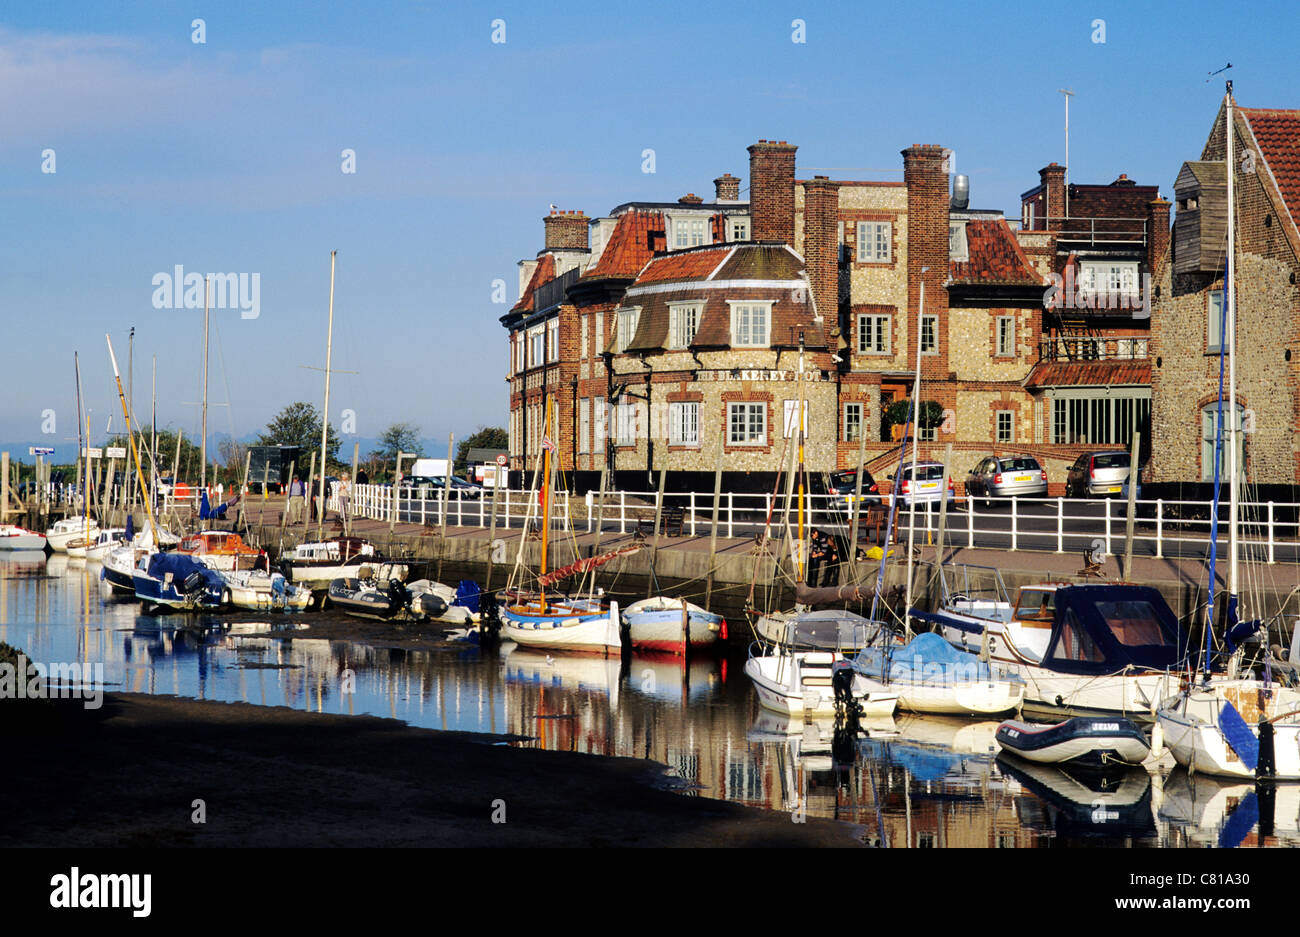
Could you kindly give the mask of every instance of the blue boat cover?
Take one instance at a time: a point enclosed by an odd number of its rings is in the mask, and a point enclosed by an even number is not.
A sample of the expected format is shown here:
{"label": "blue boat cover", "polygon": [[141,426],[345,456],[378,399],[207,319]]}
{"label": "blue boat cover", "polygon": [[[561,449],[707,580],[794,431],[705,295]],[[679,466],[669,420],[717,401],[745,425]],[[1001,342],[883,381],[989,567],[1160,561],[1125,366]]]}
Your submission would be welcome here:
{"label": "blue boat cover", "polygon": [[188,555],[165,552],[159,552],[150,556],[147,572],[150,577],[162,581],[168,573],[172,573],[173,583],[178,587],[191,573],[198,572],[204,577],[205,588],[219,592],[225,586],[220,574]]}
{"label": "blue boat cover", "polygon": [[989,680],[995,677],[993,669],[988,663],[981,662],[976,655],[957,649],[946,641],[939,633],[927,632],[918,635],[904,647],[891,649],[869,647],[860,652],[854,662],[855,668],[866,675],[882,678],[886,659],[889,667],[888,681],[899,682],[946,683]]}
{"label": "blue boat cover", "polygon": [[1248,792],[1236,809],[1229,816],[1221,828],[1218,844],[1220,848],[1235,848],[1240,846],[1250,832],[1259,823],[1259,806],[1254,790]]}
{"label": "blue boat cover", "polygon": [[460,580],[456,592],[456,599],[451,603],[455,606],[461,606],[466,608],[472,613],[479,613],[479,603],[480,589],[476,582],[469,580]]}
{"label": "blue boat cover", "polygon": [[1141,670],[1166,671],[1186,667],[1189,651],[1187,635],[1159,591],[1153,587],[1122,583],[1107,585],[1079,585],[1058,588],[1055,592],[1055,613],[1051,636],[1042,665],[1061,673],[1095,675],[1115,673],[1131,667]]}
{"label": "blue boat cover", "polygon": [[1231,702],[1225,702],[1219,713],[1219,727],[1229,745],[1250,771],[1255,771],[1258,762],[1259,748],[1258,740],[1249,726]]}

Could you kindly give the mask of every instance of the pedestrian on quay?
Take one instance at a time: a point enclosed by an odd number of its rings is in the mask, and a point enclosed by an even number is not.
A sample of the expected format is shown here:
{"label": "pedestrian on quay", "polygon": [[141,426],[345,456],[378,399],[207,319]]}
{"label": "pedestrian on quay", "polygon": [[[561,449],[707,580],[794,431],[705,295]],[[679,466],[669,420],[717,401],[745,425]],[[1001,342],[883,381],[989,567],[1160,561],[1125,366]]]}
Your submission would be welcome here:
{"label": "pedestrian on quay", "polygon": [[288,509],[288,523],[293,524],[301,521],[305,500],[305,490],[301,477],[295,475],[290,486]]}
{"label": "pedestrian on quay", "polygon": [[337,491],[340,507],[340,518],[346,524],[349,517],[350,485],[350,474],[344,473],[341,480],[338,484]]}
{"label": "pedestrian on quay", "polygon": [[369,480],[368,475],[364,468],[360,468],[357,474],[356,485],[369,485]]}

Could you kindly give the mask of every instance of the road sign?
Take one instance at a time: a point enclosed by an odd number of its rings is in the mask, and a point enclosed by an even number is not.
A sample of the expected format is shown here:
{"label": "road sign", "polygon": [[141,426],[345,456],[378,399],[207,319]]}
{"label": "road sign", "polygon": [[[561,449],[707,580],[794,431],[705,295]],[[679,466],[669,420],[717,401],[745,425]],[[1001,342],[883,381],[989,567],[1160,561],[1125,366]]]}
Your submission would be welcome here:
{"label": "road sign", "polygon": [[102,448],[89,448],[82,453],[88,458],[103,458],[103,452]]}
{"label": "road sign", "polygon": [[111,459],[122,458],[126,458],[126,451],[125,447],[108,447],[106,450],[107,457]]}
{"label": "road sign", "polygon": [[496,457],[496,463],[498,466],[505,467],[508,462],[508,457],[504,454],[498,454]]}
{"label": "road sign", "polygon": [[44,456],[51,455],[55,452],[53,447],[29,447],[29,455],[38,456]]}

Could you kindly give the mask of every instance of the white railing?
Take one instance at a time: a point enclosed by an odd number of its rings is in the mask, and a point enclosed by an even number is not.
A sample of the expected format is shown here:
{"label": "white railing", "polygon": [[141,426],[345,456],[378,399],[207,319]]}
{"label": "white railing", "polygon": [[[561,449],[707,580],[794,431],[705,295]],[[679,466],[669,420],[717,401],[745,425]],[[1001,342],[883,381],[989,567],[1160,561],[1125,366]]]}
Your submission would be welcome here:
{"label": "white railing", "polygon": [[[1115,555],[1125,550],[1126,501],[1020,497],[994,499],[987,509],[966,498],[949,504],[944,542],[955,547]],[[1200,556],[1208,552],[1210,504],[1198,501],[1138,500],[1134,535],[1135,555],[1162,558],[1180,555]],[[1300,561],[1296,516],[1300,504],[1268,501],[1240,505],[1242,542],[1247,553],[1269,563]],[[351,514],[372,519],[441,526],[443,498],[435,488],[423,496],[399,489],[396,501],[391,486],[353,486]],[[720,498],[718,535],[748,538],[761,531],[770,515],[772,536],[779,538],[785,533],[786,495],[723,492]],[[657,492],[612,491],[605,493],[602,526],[623,536],[653,522]],[[852,521],[849,496],[805,494],[804,526],[847,535]],[[904,500],[894,520],[894,539],[932,545],[939,529],[938,500],[916,504],[914,529],[908,504]],[[682,507],[682,534],[708,537],[712,526],[713,493],[664,493],[664,507]],[[487,528],[491,522],[493,491],[486,489],[470,498],[455,489],[447,496],[447,525]],[[594,531],[600,508],[596,492],[582,497],[559,491],[552,511],[566,529]],[[540,512],[535,492],[502,490],[497,507],[497,527],[521,527],[526,517],[536,521]],[[868,531],[867,505],[859,513],[859,540],[875,543],[875,516]],[[1226,505],[1222,505],[1218,534],[1220,555],[1227,555]],[[797,502],[790,513],[790,526],[797,524]],[[331,509],[338,510],[337,499],[331,499]]]}

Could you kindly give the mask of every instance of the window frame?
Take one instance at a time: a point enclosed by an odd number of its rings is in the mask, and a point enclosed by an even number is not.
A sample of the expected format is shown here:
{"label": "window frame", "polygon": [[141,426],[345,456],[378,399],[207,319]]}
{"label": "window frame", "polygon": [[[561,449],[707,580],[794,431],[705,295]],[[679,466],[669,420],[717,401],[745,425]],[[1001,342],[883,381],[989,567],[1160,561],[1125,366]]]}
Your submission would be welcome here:
{"label": "window frame", "polygon": [[[859,355],[892,356],[892,314],[884,313],[858,313],[856,348]],[[878,331],[883,339],[883,349],[875,349],[867,346],[864,341],[867,331],[866,323],[870,320],[873,324],[877,320],[883,320],[883,327]]]}
{"label": "window frame", "polygon": [[[705,304],[703,300],[689,301],[677,302],[669,304],[670,323],[667,350],[688,350],[698,331]],[[694,311],[694,323],[689,336],[685,341],[681,341],[682,328],[681,320],[688,311]]]}
{"label": "window frame", "polygon": [[[892,221],[858,221],[856,225],[857,241],[855,257],[858,263],[874,263],[887,264],[892,263]],[[883,245],[883,256],[880,255]]]}
{"label": "window frame", "polygon": [[[727,445],[733,447],[756,448],[768,446],[769,428],[767,424],[767,413],[768,403],[764,401],[727,401],[727,422],[726,433]],[[734,433],[736,422],[736,412],[743,407],[747,415],[742,420],[748,428],[747,435],[752,436],[752,418],[757,414],[761,428],[758,439],[736,440]]]}
{"label": "window frame", "polygon": [[[615,314],[615,338],[613,350],[616,354],[624,353],[633,339],[639,326],[640,306],[620,307]],[[630,328],[624,325],[630,321]]]}
{"label": "window frame", "polygon": [[[995,357],[1007,357],[1012,358],[1016,357],[1016,325],[1015,316],[1007,315],[998,315],[995,321]],[[1004,346],[1004,338],[1008,340]]]}
{"label": "window frame", "polygon": [[[998,445],[1015,444],[1015,410],[995,410],[995,440]],[[1004,436],[1002,425],[1005,417],[1006,431]]]}
{"label": "window frame", "polygon": [[[771,348],[772,309],[773,300],[727,300],[730,308],[730,345],[734,348]],[[738,320],[741,309],[748,309],[752,310],[761,309],[763,313],[763,341],[747,342],[743,343],[739,341]],[[754,329],[751,323],[750,330]]]}
{"label": "window frame", "polygon": [[[1206,353],[1218,355],[1223,351],[1223,329],[1227,326],[1224,309],[1225,295],[1224,289],[1220,288],[1207,291],[1206,308],[1206,320],[1207,324],[1206,343]],[[1215,314],[1215,305],[1219,307],[1218,314]]]}
{"label": "window frame", "polygon": [[[938,356],[939,352],[939,316],[935,314],[922,314],[920,318],[920,337],[921,345],[920,354],[927,356]],[[931,326],[930,331],[931,348],[927,351],[925,338],[927,325]]]}
{"label": "window frame", "polygon": [[[699,437],[699,423],[700,401],[669,401],[669,412],[668,441],[670,446],[696,447],[700,446]],[[692,432],[688,435],[682,431],[689,427]]]}
{"label": "window frame", "polygon": [[[865,401],[844,401],[842,411],[842,439],[846,442],[858,442],[861,438],[861,434],[864,430],[865,416]],[[850,408],[855,408],[857,413],[856,422],[856,429],[857,435],[852,434],[850,430]]]}

